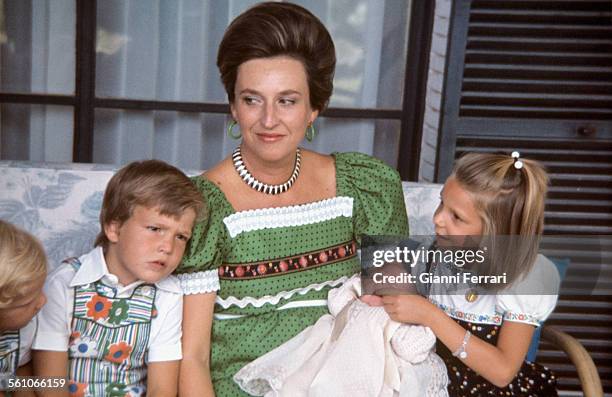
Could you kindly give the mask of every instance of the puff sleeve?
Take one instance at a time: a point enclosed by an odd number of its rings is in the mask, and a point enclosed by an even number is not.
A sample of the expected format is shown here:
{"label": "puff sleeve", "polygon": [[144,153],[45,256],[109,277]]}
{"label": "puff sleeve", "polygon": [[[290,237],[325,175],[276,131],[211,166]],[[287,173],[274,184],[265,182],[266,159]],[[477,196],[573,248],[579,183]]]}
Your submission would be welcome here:
{"label": "puff sleeve", "polygon": [[210,181],[202,177],[198,176],[191,179],[204,197],[207,208],[206,214],[194,227],[192,236],[181,263],[175,272],[180,282],[183,293],[187,295],[192,294],[213,292],[219,290],[218,268],[226,254],[228,237],[226,228],[223,223],[223,218],[232,211],[231,207],[224,197],[222,192]]}
{"label": "puff sleeve", "polygon": [[557,302],[560,282],[560,278],[555,266],[551,261],[541,254],[537,257],[533,268],[528,275],[521,280],[506,293],[497,297],[496,310],[503,313],[503,317],[504,321],[520,322],[537,326],[541,325],[553,311]]}
{"label": "puff sleeve", "polygon": [[334,155],[336,159],[338,195],[346,195],[354,198],[354,208],[353,219],[355,235],[358,239],[361,234],[395,236],[406,237],[408,233],[408,224],[401,182],[398,172],[379,160],[361,153],[338,153]]}

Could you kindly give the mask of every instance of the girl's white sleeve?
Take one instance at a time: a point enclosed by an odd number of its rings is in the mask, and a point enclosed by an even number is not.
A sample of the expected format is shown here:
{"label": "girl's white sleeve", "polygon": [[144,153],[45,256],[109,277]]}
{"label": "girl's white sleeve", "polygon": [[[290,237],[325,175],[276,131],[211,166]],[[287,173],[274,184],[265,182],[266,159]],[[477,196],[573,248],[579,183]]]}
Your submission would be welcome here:
{"label": "girl's white sleeve", "polygon": [[554,264],[543,255],[538,255],[532,271],[525,277],[518,282],[505,294],[497,296],[496,311],[503,313],[503,317],[504,321],[520,322],[537,326],[541,325],[553,311],[557,302],[560,282],[560,278],[557,270]]}

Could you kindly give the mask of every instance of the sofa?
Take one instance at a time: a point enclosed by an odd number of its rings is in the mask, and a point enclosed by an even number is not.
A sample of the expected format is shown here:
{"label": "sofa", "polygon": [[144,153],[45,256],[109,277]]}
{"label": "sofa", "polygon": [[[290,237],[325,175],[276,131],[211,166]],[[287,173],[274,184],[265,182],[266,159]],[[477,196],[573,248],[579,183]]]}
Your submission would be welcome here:
{"label": "sofa", "polygon": [[[51,268],[56,266],[66,257],[81,255],[91,249],[96,236],[100,230],[98,218],[105,186],[117,167],[97,164],[57,164],[14,161],[0,161],[0,219],[10,222],[30,232],[41,240],[46,250]],[[432,215],[438,203],[441,185],[409,182],[403,182],[403,191],[409,219],[410,235],[424,236],[433,233]],[[604,396],[600,378],[589,354],[575,338],[552,327],[544,325],[542,329],[542,337],[566,353],[576,367],[585,396]],[[187,171],[187,175],[195,175],[198,171]]]}

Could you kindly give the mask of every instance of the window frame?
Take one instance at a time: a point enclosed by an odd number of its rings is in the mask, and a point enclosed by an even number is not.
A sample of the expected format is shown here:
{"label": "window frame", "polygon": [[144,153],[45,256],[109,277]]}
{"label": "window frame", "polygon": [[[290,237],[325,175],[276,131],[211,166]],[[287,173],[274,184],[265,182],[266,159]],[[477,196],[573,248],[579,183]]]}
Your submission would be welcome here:
{"label": "window frame", "polygon": [[[101,98],[95,96],[95,88],[97,9],[97,0],[76,0],[75,95],[0,93],[0,103],[13,103],[73,106],[74,119],[73,162],[91,163],[93,158],[93,142],[95,109],[103,109],[169,111],[226,114],[230,113],[229,105],[212,102],[196,102]],[[404,77],[404,86],[401,109],[377,108],[329,108],[322,112],[322,117],[373,120],[382,119],[400,121],[400,133],[397,168],[403,180],[418,181],[426,87],[435,1],[414,1],[410,2],[410,17]]]}

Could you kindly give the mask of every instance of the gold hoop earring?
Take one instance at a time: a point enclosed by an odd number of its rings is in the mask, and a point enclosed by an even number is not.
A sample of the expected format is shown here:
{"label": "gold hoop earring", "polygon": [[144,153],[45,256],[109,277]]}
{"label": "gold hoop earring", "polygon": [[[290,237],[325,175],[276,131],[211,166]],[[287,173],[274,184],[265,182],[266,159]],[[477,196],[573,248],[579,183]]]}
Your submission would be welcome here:
{"label": "gold hoop earring", "polygon": [[233,129],[237,124],[238,123],[234,120],[232,120],[228,126],[227,131],[227,135],[231,138],[236,140],[241,138],[242,136],[241,131],[238,131],[238,134],[234,133]]}
{"label": "gold hoop earring", "polygon": [[305,138],[311,143],[316,135],[316,130],[313,123],[310,123],[306,131]]}

